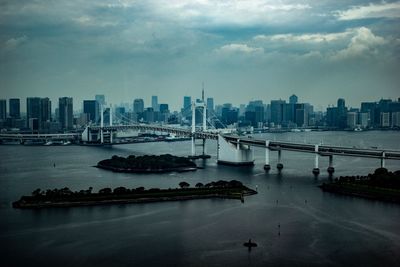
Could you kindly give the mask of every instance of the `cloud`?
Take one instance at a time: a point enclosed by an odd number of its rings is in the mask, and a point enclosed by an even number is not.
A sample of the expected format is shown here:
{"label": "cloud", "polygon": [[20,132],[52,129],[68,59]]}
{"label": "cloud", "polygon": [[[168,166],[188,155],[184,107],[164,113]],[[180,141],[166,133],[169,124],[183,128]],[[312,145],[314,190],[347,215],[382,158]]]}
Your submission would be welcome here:
{"label": "cloud", "polygon": [[390,3],[383,2],[379,4],[370,3],[370,4],[366,6],[354,6],[347,10],[341,11],[335,11],[334,13],[336,17],[340,20],[354,20],[358,19],[377,18],[400,18],[400,2],[396,2]]}
{"label": "cloud", "polygon": [[344,31],[346,32],[335,33],[331,33],[323,34],[325,33],[296,34],[286,34],[264,35],[258,35],[253,38],[256,41],[273,41],[294,42],[315,43],[330,42],[334,41],[341,40],[347,37],[351,34],[351,31]]}
{"label": "cloud", "polygon": [[361,27],[356,30],[354,36],[352,37],[350,42],[346,48],[339,51],[332,56],[332,59],[337,60],[363,56],[368,56],[377,54],[379,48],[388,42],[382,37],[373,34],[370,29],[365,27]]}
{"label": "cloud", "polygon": [[301,12],[311,8],[308,4],[296,4],[286,1],[254,0],[250,1],[246,0],[216,1],[210,0],[172,0],[166,5],[156,2],[152,2],[152,9],[158,14],[162,16],[167,16],[181,22],[184,22],[191,26],[196,27],[213,26],[230,25],[247,27],[249,26],[262,25],[266,23],[277,23],[285,21],[289,18],[291,13]]}
{"label": "cloud", "polygon": [[12,50],[16,49],[16,48],[24,43],[28,40],[28,37],[25,35],[22,36],[8,39],[5,43],[4,46],[6,50]]}
{"label": "cloud", "polygon": [[256,47],[251,47],[246,44],[237,44],[233,43],[231,44],[225,45],[217,49],[216,50],[217,53],[222,54],[238,54],[238,53],[242,54],[246,54],[263,53],[265,49]]}

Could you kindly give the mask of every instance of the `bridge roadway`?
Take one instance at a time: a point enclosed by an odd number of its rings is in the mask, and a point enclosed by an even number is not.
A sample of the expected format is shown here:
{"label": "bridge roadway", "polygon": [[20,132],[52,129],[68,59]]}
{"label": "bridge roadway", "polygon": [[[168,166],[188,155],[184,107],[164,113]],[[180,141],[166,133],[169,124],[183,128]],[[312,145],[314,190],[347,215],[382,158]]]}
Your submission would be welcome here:
{"label": "bridge roadway", "polygon": [[[229,142],[236,144],[238,143],[251,146],[266,148],[274,151],[283,150],[310,153],[317,153],[322,156],[328,156],[333,155],[372,158],[380,158],[400,160],[400,151],[383,149],[364,149],[352,147],[345,147],[325,145],[318,145],[318,152],[315,151],[316,145],[310,144],[294,143],[278,141],[269,141],[268,146],[265,140],[227,134],[221,134]],[[145,130],[156,131],[174,134],[178,136],[192,137],[191,129],[176,128],[165,126],[142,124],[136,124],[134,125],[126,125],[104,126],[103,131],[139,130]],[[29,140],[36,139],[57,140],[61,139],[68,140],[73,140],[79,138],[80,133],[54,134],[10,134],[0,133],[0,139],[17,140]],[[218,140],[219,132],[203,132],[199,131],[194,134],[195,139],[205,139]],[[102,127],[96,126],[89,127],[91,131],[99,131]]]}
{"label": "bridge roadway", "polygon": [[[374,158],[380,158],[400,160],[400,151],[393,150],[379,149],[366,149],[351,147],[345,147],[326,145],[318,145],[318,154],[322,156],[328,156],[332,155],[345,156],[359,157]],[[315,153],[315,144],[310,144],[294,143],[278,141],[269,141],[268,149],[273,150],[283,150],[301,152],[311,153]],[[266,148],[266,140],[237,136],[228,135],[224,135],[224,138],[230,142],[237,144],[238,140],[241,144],[253,146]]]}

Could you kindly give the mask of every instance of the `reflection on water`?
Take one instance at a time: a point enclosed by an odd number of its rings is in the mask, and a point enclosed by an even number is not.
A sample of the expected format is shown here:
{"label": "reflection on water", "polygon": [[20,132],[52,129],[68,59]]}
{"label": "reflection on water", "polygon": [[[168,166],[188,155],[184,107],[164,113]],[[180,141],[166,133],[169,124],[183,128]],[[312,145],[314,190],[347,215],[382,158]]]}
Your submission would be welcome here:
{"label": "reflection on water", "polygon": [[[136,144],[109,148],[72,146],[64,147],[44,147],[0,146],[0,235],[2,259],[6,266],[138,266],[352,266],[394,266],[400,264],[400,206],[393,204],[322,193],[315,185],[329,179],[326,169],[328,158],[320,158],[321,176],[315,177],[311,174],[315,157],[310,154],[282,152],[284,168],[280,174],[275,168],[277,157],[276,152],[271,152],[271,170],[268,174],[263,171],[264,152],[260,148],[255,149],[256,166],[240,168],[216,165],[216,143],[209,141],[207,151],[214,157],[206,161],[198,161],[199,166],[206,167],[195,172],[154,175],[112,173],[92,167],[100,160],[115,155],[126,156],[130,154],[167,153],[186,156],[190,151],[190,142]],[[96,190],[106,187],[177,187],[179,182],[186,181],[192,185],[198,182],[206,183],[218,179],[230,180],[236,179],[253,188],[257,187],[259,194],[246,198],[245,202],[218,199],[178,202],[36,210],[13,210],[9,204],[23,194],[28,194],[38,187],[43,189],[68,186],[73,190],[85,189],[91,186]],[[305,133],[261,134],[264,138],[297,142],[320,143],[362,147],[366,148],[372,146],[400,149],[399,133],[393,132],[312,132]],[[379,160],[338,157],[334,157],[335,175],[358,174],[367,174],[379,166]],[[259,245],[249,253],[241,244],[250,238]],[[400,169],[400,162],[387,161],[387,167],[392,170]]]}

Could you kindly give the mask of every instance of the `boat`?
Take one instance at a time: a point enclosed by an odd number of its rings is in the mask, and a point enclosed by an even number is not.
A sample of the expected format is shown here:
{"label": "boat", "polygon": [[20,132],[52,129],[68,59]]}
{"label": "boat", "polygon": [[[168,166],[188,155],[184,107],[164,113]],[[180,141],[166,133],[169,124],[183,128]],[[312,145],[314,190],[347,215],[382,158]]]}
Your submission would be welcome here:
{"label": "boat", "polygon": [[250,248],[257,247],[257,243],[251,241],[251,239],[248,240],[250,241],[243,243],[243,246],[248,247],[249,251],[252,249]]}

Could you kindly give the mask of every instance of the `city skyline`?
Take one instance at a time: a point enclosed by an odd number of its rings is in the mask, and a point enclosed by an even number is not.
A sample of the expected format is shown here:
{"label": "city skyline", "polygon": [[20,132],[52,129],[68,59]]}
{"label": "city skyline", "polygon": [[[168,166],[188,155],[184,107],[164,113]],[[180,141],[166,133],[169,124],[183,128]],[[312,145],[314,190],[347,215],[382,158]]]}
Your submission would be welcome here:
{"label": "city skyline", "polygon": [[397,74],[399,67],[399,45],[400,35],[398,31],[400,1],[369,1],[355,0],[343,2],[331,1],[262,1],[186,1],[169,1],[168,5],[158,1],[103,1],[92,3],[79,1],[59,2],[50,4],[46,1],[25,2],[15,1],[5,2],[0,12],[2,29],[0,33],[0,71],[1,89],[0,98],[48,97],[53,101],[62,96],[71,96],[80,102],[96,94],[105,94],[113,104],[138,96],[147,100],[153,95],[160,95],[160,101],[169,103],[172,110],[181,107],[181,100],[176,96],[189,95],[197,98],[204,81],[207,95],[213,96],[216,102],[227,102],[237,104],[251,96],[266,101],[296,94],[301,95],[304,102],[319,103],[323,109],[341,97],[345,97],[349,105],[354,106],[360,102],[383,98],[398,98],[400,78]]}

